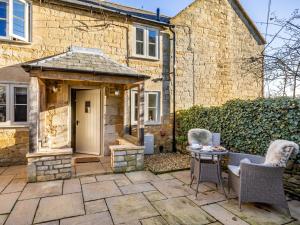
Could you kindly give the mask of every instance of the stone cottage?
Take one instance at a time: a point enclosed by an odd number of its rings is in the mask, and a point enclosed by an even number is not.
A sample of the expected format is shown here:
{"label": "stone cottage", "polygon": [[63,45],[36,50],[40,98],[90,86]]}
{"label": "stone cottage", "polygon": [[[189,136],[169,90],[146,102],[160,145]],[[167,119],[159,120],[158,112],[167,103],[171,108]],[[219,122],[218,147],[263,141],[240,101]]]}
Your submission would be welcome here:
{"label": "stone cottage", "polygon": [[[174,111],[187,108],[196,104],[208,106],[219,105],[233,98],[249,99],[261,96],[263,87],[262,70],[260,76],[253,72],[244,70],[242,65],[244,60],[259,56],[264,47],[265,41],[245,11],[237,0],[196,0],[189,6],[172,18],[160,14],[159,9],[155,13],[103,1],[91,0],[87,1],[79,0],[0,0],[0,165],[24,164],[29,160],[30,168],[35,180],[47,180],[65,178],[71,176],[70,159],[75,152],[84,154],[121,156],[125,154],[130,155],[119,162],[112,159],[112,165],[117,172],[142,168],[144,136],[148,132],[154,134],[156,152],[163,151],[172,151],[174,144]],[[36,168],[45,166],[52,171],[40,171]]]}

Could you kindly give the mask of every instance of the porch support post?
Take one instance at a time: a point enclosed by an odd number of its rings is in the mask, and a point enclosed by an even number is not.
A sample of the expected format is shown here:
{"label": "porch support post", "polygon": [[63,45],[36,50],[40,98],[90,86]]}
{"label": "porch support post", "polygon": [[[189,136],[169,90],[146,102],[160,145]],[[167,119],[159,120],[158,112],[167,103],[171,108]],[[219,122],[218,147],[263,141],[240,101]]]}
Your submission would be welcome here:
{"label": "porch support post", "polygon": [[144,82],[140,84],[139,83],[138,90],[138,122],[137,126],[139,146],[144,146]]}

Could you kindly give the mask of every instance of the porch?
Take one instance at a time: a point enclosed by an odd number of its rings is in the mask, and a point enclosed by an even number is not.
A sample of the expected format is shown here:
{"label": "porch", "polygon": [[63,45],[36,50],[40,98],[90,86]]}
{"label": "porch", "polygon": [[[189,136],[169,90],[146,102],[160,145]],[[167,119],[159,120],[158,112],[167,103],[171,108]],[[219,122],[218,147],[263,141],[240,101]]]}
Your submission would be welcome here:
{"label": "porch", "polygon": [[[75,47],[71,47],[68,52],[55,56],[31,62],[23,66],[30,74],[31,78],[30,85],[30,111],[29,120],[31,125],[30,138],[30,152],[28,156],[28,166],[33,175],[30,181],[41,181],[70,178],[73,172],[83,174],[93,169],[101,173],[126,172],[144,168],[136,162],[143,161],[144,129],[144,81],[150,77],[137,73],[129,67],[119,64],[103,54],[100,50]],[[129,100],[130,92],[134,87],[138,92],[138,136],[133,143],[127,142],[122,147],[126,154],[118,155],[119,147],[113,147],[118,145],[119,139],[128,136],[127,132],[129,124],[130,105]],[[97,164],[88,160],[93,161],[93,156],[110,156],[112,154],[111,169],[108,162]],[[85,162],[74,161],[77,169],[72,168],[71,159],[73,154],[89,154],[91,157],[85,157]],[[124,157],[129,151],[133,152],[131,157]],[[126,158],[131,158],[134,162],[129,162]]]}

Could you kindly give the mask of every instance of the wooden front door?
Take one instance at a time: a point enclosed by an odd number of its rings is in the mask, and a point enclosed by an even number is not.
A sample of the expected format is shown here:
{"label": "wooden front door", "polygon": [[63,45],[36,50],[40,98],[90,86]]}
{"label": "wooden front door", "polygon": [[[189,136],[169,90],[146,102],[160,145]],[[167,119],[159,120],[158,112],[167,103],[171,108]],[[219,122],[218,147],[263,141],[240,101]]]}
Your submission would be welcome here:
{"label": "wooden front door", "polygon": [[101,112],[101,91],[99,88],[94,90],[77,90],[76,93],[76,152],[80,153],[97,155],[101,155],[101,117],[102,119]]}

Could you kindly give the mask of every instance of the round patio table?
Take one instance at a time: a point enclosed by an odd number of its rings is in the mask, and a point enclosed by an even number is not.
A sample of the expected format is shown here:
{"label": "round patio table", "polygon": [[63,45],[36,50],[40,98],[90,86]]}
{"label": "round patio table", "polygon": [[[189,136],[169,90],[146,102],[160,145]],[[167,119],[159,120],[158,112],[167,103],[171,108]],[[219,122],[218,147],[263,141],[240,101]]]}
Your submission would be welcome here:
{"label": "round patio table", "polygon": [[210,150],[212,151],[207,151],[199,149],[195,149],[189,146],[188,145],[187,150],[191,153],[192,157],[191,166],[191,181],[190,186],[191,186],[195,178],[197,182],[196,193],[196,197],[197,197],[199,185],[202,182],[212,182],[216,184],[216,186],[220,185],[221,188],[226,198],[228,198],[227,197],[223,184],[221,164],[221,160],[224,156],[228,155],[228,150],[218,151]]}

